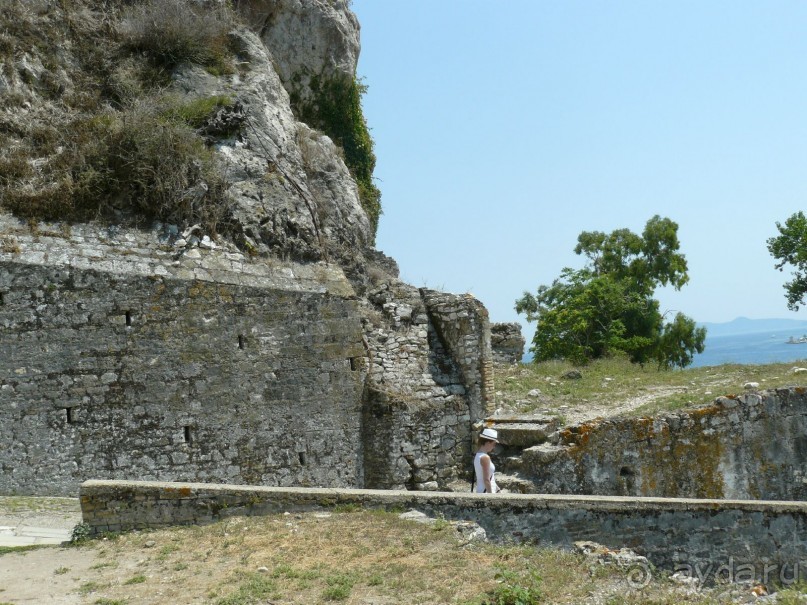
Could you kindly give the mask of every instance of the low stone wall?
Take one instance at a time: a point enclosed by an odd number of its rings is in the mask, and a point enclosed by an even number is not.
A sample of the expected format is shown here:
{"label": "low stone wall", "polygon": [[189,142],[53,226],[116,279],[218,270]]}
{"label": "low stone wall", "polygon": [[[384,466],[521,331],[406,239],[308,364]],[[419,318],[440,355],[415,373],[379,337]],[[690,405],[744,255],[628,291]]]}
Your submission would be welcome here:
{"label": "low stone wall", "polygon": [[471,493],[285,488],[183,483],[88,481],[81,485],[82,517],[95,533],[188,524],[207,524],[226,517],[333,508],[340,505],[359,505],[366,508],[411,509],[453,520],[471,520],[483,526],[492,540],[514,539],[542,545],[569,547],[577,540],[592,540],[612,548],[629,547],[648,557],[652,564],[665,569],[689,568],[699,573],[725,568],[734,573],[740,571],[760,577],[798,573],[799,566],[807,572],[807,565],[799,560],[807,550],[807,503],[759,501],[736,501],[506,494],[494,497]]}

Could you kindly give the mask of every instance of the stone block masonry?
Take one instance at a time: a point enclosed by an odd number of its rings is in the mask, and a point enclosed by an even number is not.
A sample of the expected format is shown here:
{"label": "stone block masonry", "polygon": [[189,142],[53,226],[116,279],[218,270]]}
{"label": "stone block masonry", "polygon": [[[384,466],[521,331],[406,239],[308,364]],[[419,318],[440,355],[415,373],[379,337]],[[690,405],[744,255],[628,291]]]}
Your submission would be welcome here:
{"label": "stone block masonry", "polygon": [[0,439],[6,446],[0,457],[0,494],[73,495],[86,477],[208,481],[276,485],[362,486],[361,445],[361,396],[363,388],[361,323],[352,289],[340,269],[321,264],[255,263],[235,252],[194,248],[195,256],[160,242],[153,232],[101,232],[85,226],[66,233],[7,236],[0,258],[0,402],[4,419],[0,426]]}
{"label": "stone block masonry", "polygon": [[796,567],[807,573],[807,556],[807,503],[758,501],[738,501],[504,494],[493,497],[481,494],[464,493],[262,487],[181,483],[86,481],[80,491],[83,519],[95,534],[185,524],[207,524],[227,517],[334,508],[341,505],[397,510],[412,509],[453,520],[469,520],[479,523],[493,540],[514,540],[543,545],[570,547],[577,540],[591,540],[613,548],[630,547],[663,569],[686,568],[701,570],[730,566],[735,570],[753,570],[755,576],[762,576],[766,569],[792,575]]}
{"label": "stone block masonry", "polygon": [[517,323],[493,323],[491,326],[491,344],[493,361],[498,363],[507,364],[514,364],[520,362],[524,355],[524,349],[526,341],[521,332],[521,325]]}

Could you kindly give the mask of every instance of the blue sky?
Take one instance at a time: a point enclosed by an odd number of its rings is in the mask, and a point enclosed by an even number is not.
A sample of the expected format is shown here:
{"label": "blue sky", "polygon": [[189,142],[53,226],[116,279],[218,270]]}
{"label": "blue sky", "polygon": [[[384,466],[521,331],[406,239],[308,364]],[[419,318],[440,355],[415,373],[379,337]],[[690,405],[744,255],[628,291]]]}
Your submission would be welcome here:
{"label": "blue sky", "polygon": [[376,172],[384,206],[376,246],[399,262],[404,281],[457,293],[470,292],[486,305],[493,321],[520,321],[529,339],[533,331],[513,309],[515,298],[555,279],[564,266],[581,267],[583,259],[572,252],[582,230],[610,231],[624,226],[638,233],[656,213],[678,222],[681,248],[689,263],[690,283],[680,291],[657,291],[662,310],[681,311],[699,321],[722,322],[736,318],[807,317],[787,311],[782,285],[788,276],[775,270],[765,240],[777,233],[775,226],[807,203],[807,2],[686,1],[458,0],[353,0],[352,8],[361,22],[362,50],[357,73],[369,87],[363,105],[379,156]]}

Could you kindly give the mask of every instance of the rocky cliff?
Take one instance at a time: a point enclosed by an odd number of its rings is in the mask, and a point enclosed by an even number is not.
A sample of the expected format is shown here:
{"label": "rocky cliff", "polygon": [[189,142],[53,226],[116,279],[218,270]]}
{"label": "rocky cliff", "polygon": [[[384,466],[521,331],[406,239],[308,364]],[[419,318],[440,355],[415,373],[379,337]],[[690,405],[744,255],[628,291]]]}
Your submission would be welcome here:
{"label": "rocky cliff", "polygon": [[202,480],[279,485],[439,488],[465,475],[473,423],[485,415],[489,388],[490,340],[487,312],[474,298],[419,290],[399,281],[395,262],[373,248],[380,196],[371,179],[375,159],[359,102],[362,88],[355,78],[360,29],[345,0],[240,0],[231,4],[193,0],[100,1],[0,0],[0,211],[0,405],[8,417],[0,428],[0,441],[14,445],[0,454],[0,493],[70,493],[87,477]]}

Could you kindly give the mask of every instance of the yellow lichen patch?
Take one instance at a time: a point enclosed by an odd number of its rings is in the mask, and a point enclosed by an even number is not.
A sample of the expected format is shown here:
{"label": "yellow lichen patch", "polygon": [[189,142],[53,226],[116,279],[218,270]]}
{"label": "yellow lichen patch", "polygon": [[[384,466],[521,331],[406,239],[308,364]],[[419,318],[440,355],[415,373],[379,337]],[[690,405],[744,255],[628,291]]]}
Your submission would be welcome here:
{"label": "yellow lichen patch", "polygon": [[572,445],[581,447],[585,447],[588,443],[591,435],[597,428],[598,423],[594,422],[590,423],[586,423],[575,426],[568,427],[560,432],[561,442],[565,445]]}
{"label": "yellow lichen patch", "polygon": [[655,428],[653,418],[638,418],[633,421],[632,425],[633,439],[636,441],[644,441],[655,438],[657,435]]}
{"label": "yellow lichen patch", "polygon": [[[715,404],[710,405],[695,409],[688,412],[688,415],[694,419],[701,419],[707,416],[712,416],[717,414],[723,412],[722,406]],[[730,398],[735,398],[732,396],[726,396]]]}
{"label": "yellow lichen patch", "polygon": [[182,497],[188,497],[192,495],[192,491],[190,487],[166,487],[165,490],[167,493],[176,494]]}

